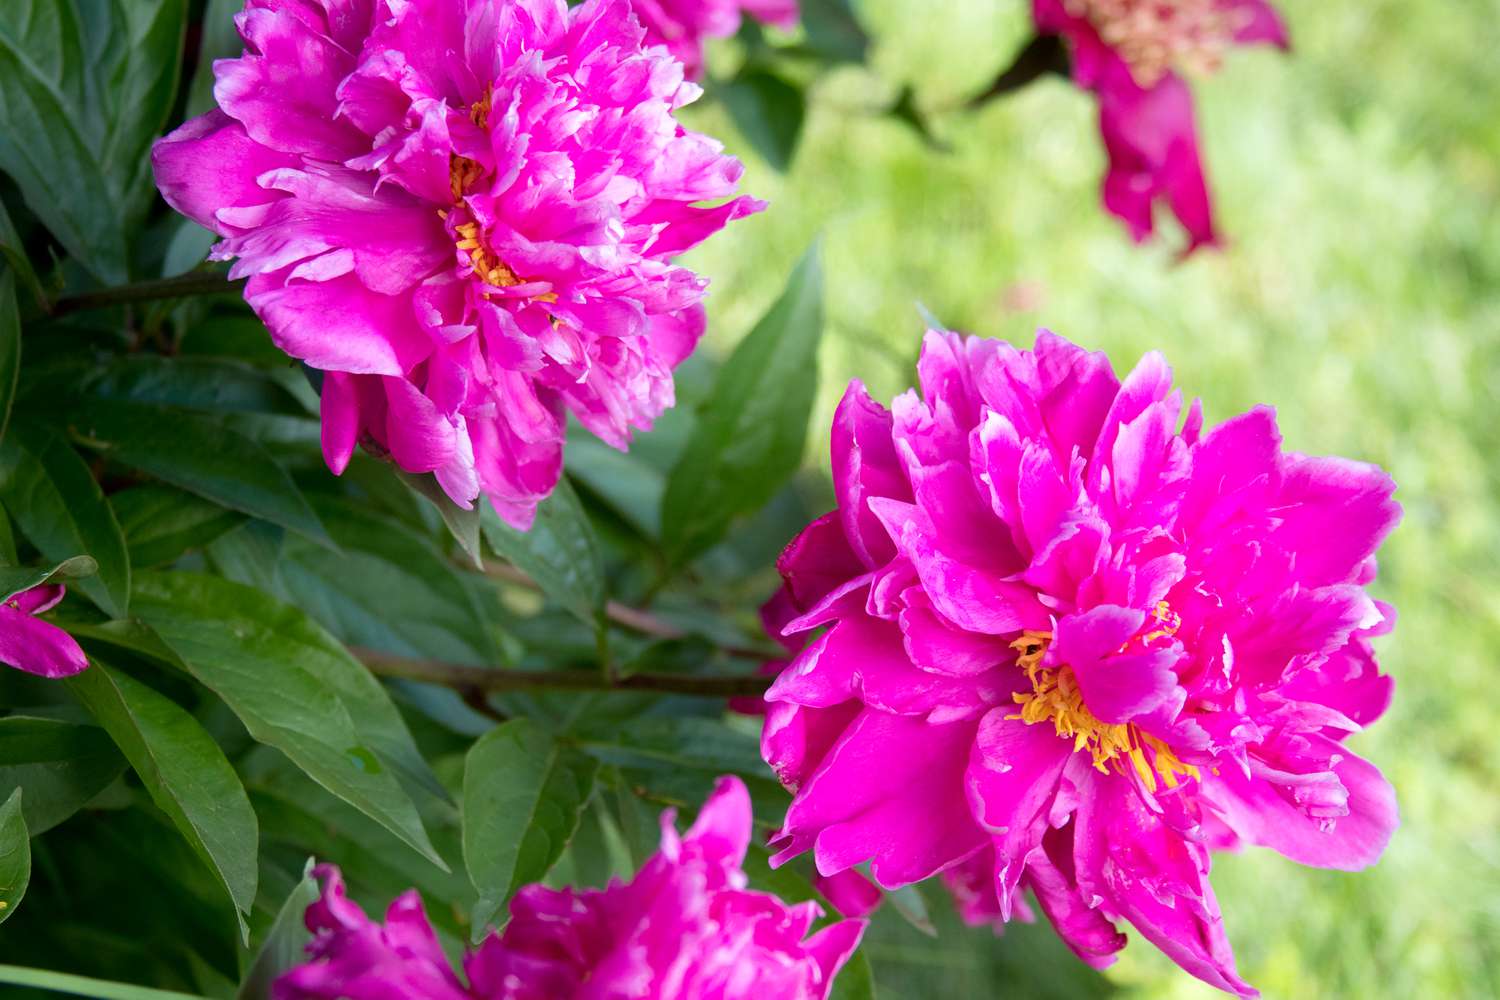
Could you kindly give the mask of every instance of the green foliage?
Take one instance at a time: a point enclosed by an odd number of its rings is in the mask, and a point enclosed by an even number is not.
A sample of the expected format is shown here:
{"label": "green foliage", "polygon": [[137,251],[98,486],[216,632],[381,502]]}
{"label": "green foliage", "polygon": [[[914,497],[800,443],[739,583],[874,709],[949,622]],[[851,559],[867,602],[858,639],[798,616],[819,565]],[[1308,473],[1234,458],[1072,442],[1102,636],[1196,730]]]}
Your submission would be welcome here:
{"label": "green foliage", "polygon": [[0,924],[11,917],[23,898],[30,880],[31,868],[30,840],[21,807],[23,791],[18,786],[0,808]]}

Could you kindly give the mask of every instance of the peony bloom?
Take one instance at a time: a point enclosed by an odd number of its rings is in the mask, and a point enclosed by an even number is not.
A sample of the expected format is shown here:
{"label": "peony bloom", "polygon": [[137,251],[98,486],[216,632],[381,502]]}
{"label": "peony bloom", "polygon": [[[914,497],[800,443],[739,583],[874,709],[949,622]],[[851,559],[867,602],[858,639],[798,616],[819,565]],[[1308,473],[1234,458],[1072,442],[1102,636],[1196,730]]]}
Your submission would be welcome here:
{"label": "peony bloom", "polygon": [[888,412],[853,383],[836,413],[831,443],[838,509],[814,522],[786,549],[780,564],[788,597],[804,612],[785,631],[817,634],[770,688],[763,754],[795,796],[774,843],[777,863],[809,849],[825,876],[868,861],[875,880],[889,889],[947,872],[970,920],[1010,916],[1024,884],[1078,956],[1102,968],[1126,942],[1115,924],[1126,921],[1193,975],[1230,992],[1253,993],[1238,976],[1208,875],[1211,850],[1261,844],[1304,864],[1350,870],[1375,863],[1398,822],[1393,792],[1378,771],[1342,743],[1387,708],[1392,681],[1379,673],[1369,639],[1390,629],[1394,611],[1369,597],[1376,548],[1400,517],[1390,478],[1374,466],[1283,451],[1272,410],[1259,407],[1204,432],[1200,404],[1184,409],[1163,357],[1151,353],[1120,383],[1106,359],[1043,331],[1033,351],[945,332],[928,333],[918,370],[923,395],[904,393]]}
{"label": "peony bloom", "polygon": [[56,626],[33,617],[49,610],[61,600],[65,593],[64,586],[44,584],[7,596],[0,605],[0,662],[28,673],[49,678],[57,678],[75,675],[88,667],[87,658],[75,640],[66,632]]}
{"label": "peony bloom", "polygon": [[1189,234],[1188,251],[1217,242],[1206,183],[1199,154],[1191,93],[1182,73],[1213,71],[1229,46],[1267,43],[1286,49],[1289,37],[1278,13],[1266,0],[1033,0],[1034,19],[1040,33],[1061,36],[1071,48],[1074,81],[1099,95],[1101,131],[1110,164],[1102,187],[1105,208],[1125,222],[1135,240],[1142,241],[1153,233],[1153,207],[1164,200]]}
{"label": "peony bloom", "polygon": [[649,43],[666,45],[674,57],[682,62],[690,79],[699,79],[702,75],[704,41],[709,38],[729,38],[738,32],[743,14],[747,13],[759,21],[786,30],[794,28],[799,18],[798,0],[629,0],[646,29]]}
{"label": "peony bloom", "polygon": [[614,883],[602,890],[554,890],[538,885],[523,887],[511,903],[511,922],[465,957],[463,980],[451,968],[413,890],[390,906],[383,928],[346,899],[339,871],[326,865],[316,872],[325,882],[322,898],[307,910],[306,923],[316,936],[308,948],[311,961],[287,973],[276,983],[276,1000],[711,1000],[822,1000],[863,934],[862,921],[844,920],[806,936],[821,911],[814,902],[788,906],[772,895],[748,891],[742,867],[752,830],[749,795],[739,778],[725,777],[720,782],[687,835],[678,836],[670,809],[662,818],[662,847],[629,884]]}
{"label": "peony bloom", "polygon": [[360,439],[411,472],[432,472],[452,500],[466,507],[483,492],[507,522],[524,529],[559,477],[567,413],[620,449],[674,401],[672,372],[702,334],[704,281],[669,260],[762,204],[746,197],[699,207],[732,194],[742,168],[712,140],[681,128],[673,113],[701,93],[664,49],[643,47],[644,33],[625,0],[592,0],[572,10],[561,0],[251,0],[236,20],[247,51],[215,65],[217,110],[185,123],[152,151],[156,179],[168,203],[221,236],[214,258],[238,258],[231,275],[249,278],[245,296],[285,352],[322,371],[323,450],[330,469],[341,473]]}

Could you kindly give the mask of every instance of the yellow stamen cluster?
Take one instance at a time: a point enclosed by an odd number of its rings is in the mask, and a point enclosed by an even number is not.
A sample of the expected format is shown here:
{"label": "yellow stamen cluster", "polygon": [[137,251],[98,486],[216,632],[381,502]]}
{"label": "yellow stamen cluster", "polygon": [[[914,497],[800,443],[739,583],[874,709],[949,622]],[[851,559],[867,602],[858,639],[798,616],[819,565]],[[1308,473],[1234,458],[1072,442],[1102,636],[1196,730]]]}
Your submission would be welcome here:
{"label": "yellow stamen cluster", "polygon": [[[1032,692],[1018,692],[1013,696],[1021,711],[1009,717],[1033,724],[1051,721],[1060,737],[1073,740],[1073,752],[1089,751],[1095,768],[1103,773],[1123,773],[1127,761],[1148,791],[1157,792],[1159,779],[1169,788],[1176,788],[1183,777],[1199,778],[1198,767],[1182,762],[1165,743],[1128,723],[1106,723],[1098,719],[1084,703],[1076,678],[1069,665],[1044,666],[1042,662],[1053,638],[1050,631],[1027,630],[1010,645],[1017,653],[1017,663],[1025,672],[1032,686]],[[1162,601],[1152,615],[1159,627],[1133,641],[1147,642],[1176,634],[1181,619]]]}
{"label": "yellow stamen cluster", "polygon": [[1216,71],[1248,14],[1243,10],[1226,9],[1220,0],[1063,0],[1069,12],[1090,21],[1105,42],[1123,57],[1138,85],[1150,88],[1172,69],[1198,74]]}

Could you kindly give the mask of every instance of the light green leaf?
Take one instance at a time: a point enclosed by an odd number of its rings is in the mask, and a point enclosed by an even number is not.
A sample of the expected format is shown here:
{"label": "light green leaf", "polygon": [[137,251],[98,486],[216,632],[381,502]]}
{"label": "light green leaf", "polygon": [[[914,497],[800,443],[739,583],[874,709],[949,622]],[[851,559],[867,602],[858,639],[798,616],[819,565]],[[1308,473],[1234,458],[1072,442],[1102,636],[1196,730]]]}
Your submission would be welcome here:
{"label": "light green leaf", "polygon": [[332,544],[305,498],[286,471],[261,444],[208,416],[169,407],[121,400],[90,399],[83,404],[72,425],[86,445],[127,466],[145,471],[167,482],[228,507],[278,524],[325,544]]}
{"label": "light green leaf", "polygon": [[40,835],[78,811],[123,773],[126,763],[107,733],[99,728],[50,719],[14,715],[0,718],[0,795],[10,795],[17,787],[25,790],[22,805],[26,825],[32,836]]}
{"label": "light green leaf", "polygon": [[734,518],[760,509],[790,479],[800,464],[817,383],[817,350],[823,323],[821,262],[818,248],[814,246],[797,266],[779,300],[736,349],[720,370],[684,453],[670,475],[662,505],[662,538],[669,562],[680,566],[720,541]]}
{"label": "light green leaf", "polygon": [[181,47],[186,18],[186,0],[8,0],[0,6],[0,165],[18,184],[27,204],[70,253],[107,284],[126,281],[128,236],[140,221],[152,195],[148,148],[171,108],[181,64]]}
{"label": "light green leaf", "polygon": [[486,506],[483,517],[484,537],[498,553],[536,582],[547,596],[588,624],[597,626],[602,619],[606,595],[606,588],[601,551],[591,523],[571,485],[564,479],[559,482],[551,495],[540,504],[534,524],[528,532],[520,532],[501,521],[493,509]]}
{"label": "light green leaf", "polygon": [[256,818],[240,780],[215,741],[187,711],[146,685],[95,660],[90,669],[68,680],[68,687],[108,732],[129,761],[152,798],[225,887],[237,911],[243,936],[249,933],[243,916],[250,913],[256,893],[258,836]]}
{"label": "light green leaf", "polygon": [[0,983],[28,987],[99,1000],[203,1000],[196,995],[148,988],[126,983],[112,982],[44,970],[0,964]]}
{"label": "light green leaf", "polygon": [[13,914],[24,896],[30,879],[31,859],[29,836],[22,811],[23,790],[18,786],[0,808],[0,924]]}
{"label": "light green leaf", "polygon": [[136,590],[137,613],[200,681],[218,694],[243,722],[253,738],[281,750],[320,785],[373,818],[440,867],[446,866],[433,848],[412,801],[393,773],[393,769],[437,794],[443,793],[382,686],[341,645],[299,610],[248,587],[219,578],[189,573],[142,573]]}
{"label": "light green leaf", "polygon": [[124,538],[112,509],[86,463],[59,434],[42,425],[18,420],[0,444],[0,497],[22,531],[47,559],[62,561],[83,553],[95,559],[98,574],[78,582],[78,589],[113,618],[127,614],[130,589],[130,566]]}
{"label": "light green leaf", "polygon": [[310,858],[300,881],[280,908],[236,995],[236,1000],[273,1000],[272,987],[278,977],[305,959],[304,946],[311,937],[303,922],[305,910],[319,897],[319,886],[311,873],[313,863]]}
{"label": "light green leaf", "polygon": [[581,813],[591,793],[597,769],[596,761],[570,747],[560,744],[538,724],[528,719],[516,719],[501,725],[475,743],[466,759],[463,794],[463,848],[465,861],[480,898],[475,906],[472,924],[476,942],[488,925],[500,919],[512,895],[523,885],[541,880],[556,862],[577,829]]}

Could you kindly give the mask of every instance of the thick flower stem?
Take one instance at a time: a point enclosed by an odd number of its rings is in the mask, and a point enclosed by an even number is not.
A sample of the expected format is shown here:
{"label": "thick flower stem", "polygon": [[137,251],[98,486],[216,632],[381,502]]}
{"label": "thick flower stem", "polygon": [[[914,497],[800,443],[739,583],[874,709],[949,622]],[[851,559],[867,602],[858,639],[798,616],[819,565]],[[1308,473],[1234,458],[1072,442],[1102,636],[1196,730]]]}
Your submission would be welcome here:
{"label": "thick flower stem", "polygon": [[230,281],[223,273],[208,271],[196,271],[170,278],[147,281],[89,292],[62,296],[52,305],[51,315],[62,316],[70,313],[149,301],[222,294],[239,294],[243,285],[243,281]]}
{"label": "thick flower stem", "polygon": [[1054,35],[1038,35],[1021,51],[1010,65],[998,75],[986,90],[969,99],[967,107],[976,108],[995,98],[1027,86],[1050,72],[1066,76],[1070,71],[1068,54],[1061,39]]}
{"label": "thick flower stem", "polygon": [[359,647],[354,654],[376,675],[444,685],[460,691],[475,690],[488,692],[534,690],[645,691],[719,698],[763,695],[770,682],[768,678],[752,676],[706,676],[651,674],[636,674],[610,679],[595,671],[526,671],[468,666],[437,661],[409,659]]}

